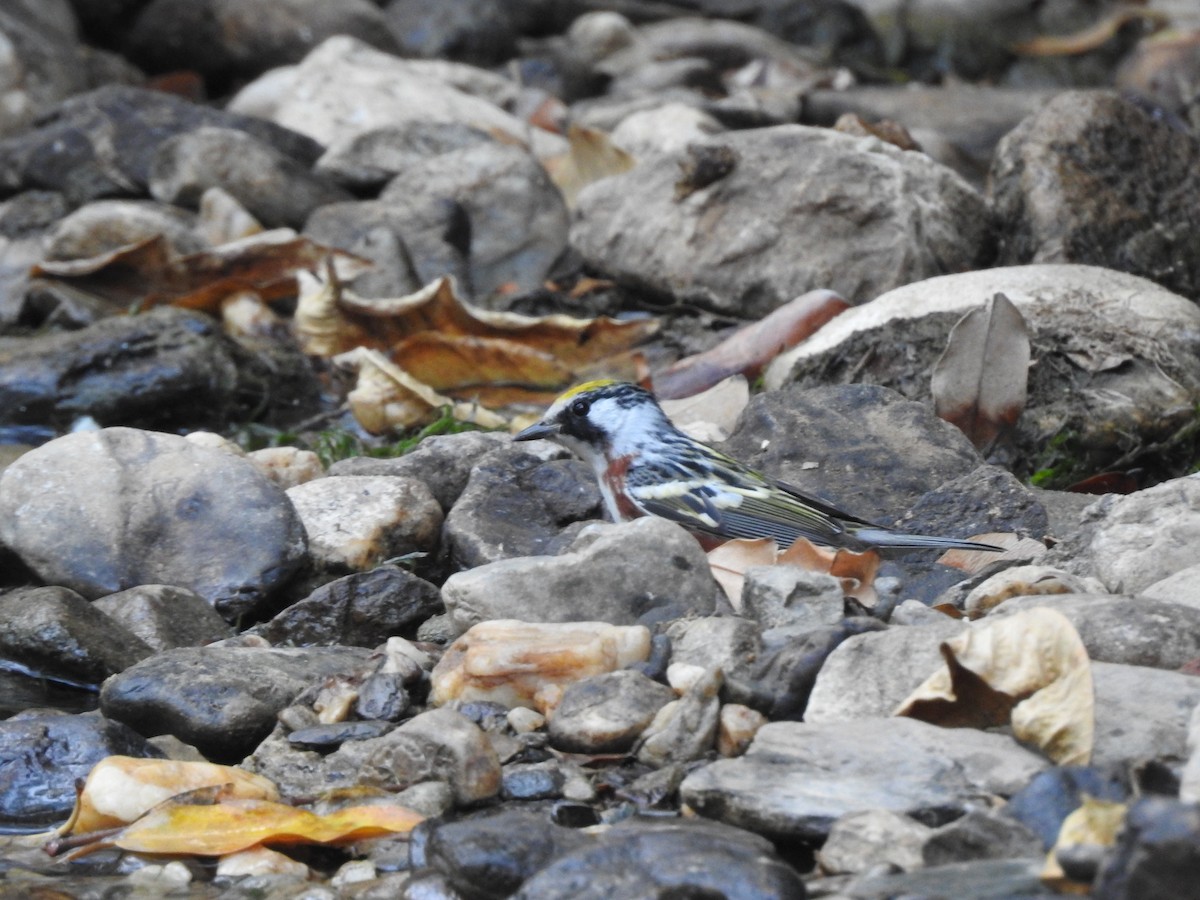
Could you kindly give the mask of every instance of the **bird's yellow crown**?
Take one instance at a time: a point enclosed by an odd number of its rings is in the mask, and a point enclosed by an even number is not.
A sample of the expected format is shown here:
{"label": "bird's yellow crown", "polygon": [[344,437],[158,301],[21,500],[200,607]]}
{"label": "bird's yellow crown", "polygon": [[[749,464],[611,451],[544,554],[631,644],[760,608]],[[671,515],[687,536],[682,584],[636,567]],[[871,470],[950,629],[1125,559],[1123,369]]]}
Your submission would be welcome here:
{"label": "bird's yellow crown", "polygon": [[598,379],[581,383],[565,391],[557,398],[556,403],[568,400],[581,394],[588,392],[592,390],[617,384],[618,382],[613,379]]}

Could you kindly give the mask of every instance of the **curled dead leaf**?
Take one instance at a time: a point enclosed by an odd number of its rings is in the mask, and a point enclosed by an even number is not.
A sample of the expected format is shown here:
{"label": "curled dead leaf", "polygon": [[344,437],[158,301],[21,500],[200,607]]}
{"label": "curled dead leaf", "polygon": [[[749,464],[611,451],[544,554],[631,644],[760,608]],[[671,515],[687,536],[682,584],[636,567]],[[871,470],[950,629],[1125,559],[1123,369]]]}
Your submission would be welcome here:
{"label": "curled dead leaf", "polygon": [[334,362],[338,365],[357,370],[357,382],[347,399],[356,420],[371,434],[381,434],[413,427],[430,421],[438,410],[448,407],[458,421],[472,422],[484,428],[502,428],[508,424],[503,417],[475,403],[461,402],[439,393],[410,375],[378,351],[360,347],[335,357]]}
{"label": "curled dead leaf", "polygon": [[808,570],[831,574],[841,582],[844,595],[855,600],[867,609],[873,608],[877,600],[873,584],[880,560],[878,554],[871,550],[859,553],[845,549],[821,547],[801,537],[785,550],[781,551],[773,539],[730,539],[709,551],[707,555],[712,573],[736,612],[741,612],[745,572],[753,566],[791,565]]}
{"label": "curled dead leaf", "polygon": [[631,155],[614,144],[605,132],[572,123],[567,130],[568,149],[566,153],[545,161],[544,165],[551,178],[562,194],[568,208],[573,208],[579,193],[583,188],[600,179],[623,173],[632,169],[636,162]]}
{"label": "curled dead leaf", "polygon": [[1032,744],[1060,765],[1086,764],[1091,754],[1094,735],[1094,702],[1090,662],[1080,636],[1062,613],[1046,608],[1033,608],[999,620],[983,620],[940,646],[945,664],[900,704],[895,713],[946,727],[986,727],[1011,724],[1017,738]]}
{"label": "curled dead leaf", "polygon": [[1060,850],[1089,845],[1099,848],[1114,847],[1128,808],[1124,803],[1101,800],[1084,794],[1081,805],[1063,820],[1054,846],[1049,852],[1040,875],[1042,882],[1060,892],[1089,894],[1092,884],[1075,882],[1066,875],[1058,861],[1057,856]]}
{"label": "curled dead leaf", "polygon": [[92,768],[78,797],[71,817],[58,831],[64,835],[97,831],[133,822],[152,808],[174,796],[201,788],[221,787],[229,796],[270,800],[278,800],[278,790],[270,780],[240,769],[210,763],[111,756],[101,760]]}

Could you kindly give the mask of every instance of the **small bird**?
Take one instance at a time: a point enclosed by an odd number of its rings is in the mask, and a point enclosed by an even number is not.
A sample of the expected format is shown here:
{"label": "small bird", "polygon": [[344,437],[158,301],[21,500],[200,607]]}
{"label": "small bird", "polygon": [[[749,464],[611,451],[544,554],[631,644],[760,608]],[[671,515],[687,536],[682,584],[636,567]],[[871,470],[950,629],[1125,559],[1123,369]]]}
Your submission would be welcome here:
{"label": "small bird", "polygon": [[783,548],[802,537],[820,545],[858,549],[874,548],[1001,550],[993,546],[973,541],[898,532],[850,515],[787,484],[766,477],[729,456],[684,434],[673,425],[650,392],[633,383],[599,380],[577,385],[557,398],[541,420],[516,434],[514,440],[550,439],[568,448],[593,467],[608,511],[616,522],[651,514],[682,524],[710,546],[733,538],[772,538]]}

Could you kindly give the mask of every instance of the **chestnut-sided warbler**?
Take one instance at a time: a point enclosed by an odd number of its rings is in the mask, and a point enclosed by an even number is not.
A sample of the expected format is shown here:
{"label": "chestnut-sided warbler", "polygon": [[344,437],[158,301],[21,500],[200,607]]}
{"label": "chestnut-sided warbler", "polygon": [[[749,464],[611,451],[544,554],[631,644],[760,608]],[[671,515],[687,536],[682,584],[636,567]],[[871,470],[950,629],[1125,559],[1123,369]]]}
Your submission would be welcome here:
{"label": "chestnut-sided warbler", "polygon": [[819,545],[860,549],[864,547],[996,550],[1000,548],[972,541],[894,531],[849,514],[753,470],[733,458],[686,435],[673,425],[650,392],[632,383],[603,380],[584,383],[559,395],[541,420],[516,434],[514,440],[550,439],[570,449],[593,467],[607,510],[616,522],[651,514],[677,522],[703,538],[722,540],[737,538],[772,538],[784,548],[802,536]]}

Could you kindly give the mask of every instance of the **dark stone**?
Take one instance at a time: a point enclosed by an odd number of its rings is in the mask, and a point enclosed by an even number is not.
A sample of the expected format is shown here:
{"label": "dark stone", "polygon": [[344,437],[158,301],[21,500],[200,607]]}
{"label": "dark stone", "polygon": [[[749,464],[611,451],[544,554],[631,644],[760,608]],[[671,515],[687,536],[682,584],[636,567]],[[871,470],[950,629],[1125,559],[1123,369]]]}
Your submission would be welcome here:
{"label": "dark stone", "polygon": [[588,839],[580,832],[554,825],[545,811],[501,809],[475,815],[453,822],[433,826],[426,848],[426,864],[447,879],[465,900],[499,900],[510,896],[529,878],[544,868],[548,862],[564,852],[588,843]]}
{"label": "dark stone", "polygon": [[16,590],[0,596],[0,656],[27,666],[37,674],[68,681],[97,685],[109,676],[117,673],[152,655],[153,650],[139,638],[70,589],[63,587],[41,587]]}
{"label": "dark stone", "polygon": [[1200,202],[1200,139],[1112,92],[1064,91],[1010,132],[998,146],[988,181],[1000,231],[1000,264],[1041,262],[1092,264],[1140,275],[1194,300],[1200,297]]}
{"label": "dark stone", "polygon": [[0,192],[40,188],[59,191],[76,205],[101,197],[142,195],[147,191],[151,167],[160,144],[174,135],[206,125],[236,128],[257,137],[304,165],[312,165],[321,151],[320,145],[309,138],[264,120],[193,104],[165,93],[123,86],[110,86],[69,98],[35,130],[0,142]]}
{"label": "dark stone", "polygon": [[354,711],[363,719],[393,722],[399,721],[411,707],[411,698],[403,682],[403,676],[397,673],[381,673],[377,672],[368,677],[359,688]]}
{"label": "dark stone", "polygon": [[1099,874],[1092,896],[1098,900],[1174,900],[1195,895],[1200,879],[1200,804],[1186,804],[1173,799],[1149,797],[1139,801],[1129,809],[1117,845]]}
{"label": "dark stone", "polygon": [[156,651],[187,646],[198,646],[229,637],[234,632],[205,599],[193,591],[168,585],[145,584],[97,599],[92,605],[114,621],[121,624]]}
{"label": "dark stone", "polygon": [[842,642],[858,634],[886,630],[887,626],[879,620],[868,617],[848,617],[838,625],[817,627],[798,635],[789,635],[781,647],[764,647],[757,667],[751,679],[743,679],[728,675],[722,692],[723,699],[753,707],[773,720],[798,720],[802,718],[818,674],[826,659]]}
{"label": "dark stone", "polygon": [[447,515],[444,533],[452,566],[457,569],[469,569],[503,558],[544,555],[567,523],[601,517],[601,500],[595,477],[587,465],[575,459],[544,462],[515,448],[508,453],[494,455],[475,468],[459,500]]}
{"label": "dark stone", "polygon": [[317,393],[316,381],[300,354],[268,360],[251,353],[222,333],[220,324],[204,314],[164,306],[140,315],[107,317],[82,330],[23,339],[0,349],[0,424],[49,424],[65,432],[76,418],[89,415],[105,426],[124,425],[173,431],[181,429],[218,429],[257,413],[286,418],[307,407]]}
{"label": "dark stone", "polygon": [[501,794],[504,799],[529,801],[561,798],[565,778],[557,763],[550,763],[551,768],[541,762],[531,764],[511,764],[504,767]]}
{"label": "dark stone", "polygon": [[254,749],[274,728],[277,714],[312,684],[324,678],[361,669],[368,663],[369,653],[356,648],[290,650],[246,648],[184,648],[159,654],[106,681],[101,693],[101,707],[105,714],[148,736],[171,734],[197,747],[206,757],[223,762],[237,762]]}
{"label": "dark stone", "polygon": [[1003,807],[1004,812],[1020,821],[1035,832],[1041,839],[1044,849],[1049,850],[1056,842],[1062,823],[1068,815],[1080,806],[1085,795],[1101,800],[1124,801],[1128,794],[1128,788],[1119,778],[1090,767],[1068,766],[1049,769],[1037,775]]}
{"label": "dark stone", "polygon": [[539,870],[514,896],[520,900],[603,900],[615,897],[636,900],[670,897],[723,898],[730,900],[804,900],[806,892],[801,876],[779,857],[770,841],[753,833],[718,823],[692,819],[663,822],[632,821],[618,825],[594,841],[557,857],[551,864]]}
{"label": "dark stone", "polygon": [[384,9],[389,31],[395,39],[402,55],[411,57],[452,59],[483,67],[495,66],[517,54],[516,36],[506,0],[461,0],[448,4],[440,0],[391,0]]}
{"label": "dark stone", "polygon": [[405,570],[395,566],[382,566],[369,572],[349,575],[318,588],[307,598],[293,605],[253,630],[275,645],[302,646],[325,646],[340,645],[376,647],[394,635],[410,635],[428,617],[442,611],[441,594],[435,586]]}
{"label": "dark stone", "polygon": [[164,754],[124,724],[96,715],[68,715],[40,714],[18,716],[0,723],[0,824],[48,827],[67,817],[74,805],[76,797],[75,781],[84,778],[96,763],[108,756],[120,755],[144,758],[159,758]]}
{"label": "dark stone", "polygon": [[349,741],[372,739],[379,737],[390,730],[391,724],[386,722],[372,721],[352,721],[317,725],[292,731],[288,736],[288,742],[301,748],[322,751],[330,751]]}
{"label": "dark stone", "polygon": [[848,512],[890,527],[897,517],[931,490],[953,478],[966,475],[982,464],[978,454],[959,430],[936,417],[928,406],[906,400],[893,390],[863,383],[804,389],[790,387],[752,397],[736,428],[722,449],[752,467],[829,501]]}

